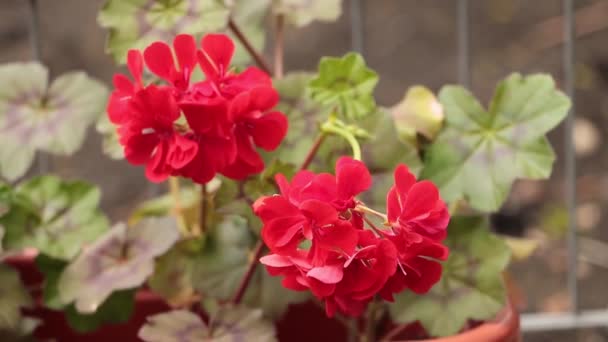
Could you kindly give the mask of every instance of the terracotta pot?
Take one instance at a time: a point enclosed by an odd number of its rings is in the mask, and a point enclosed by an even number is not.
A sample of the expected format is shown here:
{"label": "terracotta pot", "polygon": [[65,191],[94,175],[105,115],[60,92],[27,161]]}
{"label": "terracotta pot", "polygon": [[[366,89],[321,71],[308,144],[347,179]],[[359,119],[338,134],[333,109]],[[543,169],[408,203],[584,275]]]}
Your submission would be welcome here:
{"label": "terracotta pot", "polygon": [[518,312],[510,301],[506,307],[498,314],[494,320],[485,322],[474,328],[463,332],[456,335],[447,337],[417,340],[401,339],[397,340],[401,342],[421,341],[428,342],[521,342],[520,321]]}

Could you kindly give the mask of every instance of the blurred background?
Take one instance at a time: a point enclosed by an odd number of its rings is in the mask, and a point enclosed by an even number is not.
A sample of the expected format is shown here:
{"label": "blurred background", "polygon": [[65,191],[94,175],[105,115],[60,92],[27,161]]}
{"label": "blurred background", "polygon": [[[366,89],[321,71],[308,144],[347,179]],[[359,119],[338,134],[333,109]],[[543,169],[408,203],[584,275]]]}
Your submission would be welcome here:
{"label": "blurred background", "polygon": [[[369,66],[380,74],[380,81],[376,94],[379,105],[390,106],[400,101],[409,85],[422,84],[436,91],[445,83],[458,83],[458,0],[345,0],[341,19],[331,24],[317,22],[302,29],[287,29],[285,65],[287,71],[315,69],[322,55],[341,55],[354,48],[363,52]],[[603,142],[608,133],[608,0],[575,0],[575,43],[574,84],[576,99],[576,119],[574,123],[574,150],[576,154],[577,204],[573,214],[580,236],[577,275],[579,282],[579,305],[582,310],[608,309],[608,243],[608,213],[608,148]],[[474,93],[485,102],[489,99],[497,82],[512,71],[525,73],[544,72],[551,73],[561,87],[564,81],[562,0],[469,0],[469,31],[470,85]],[[494,228],[503,233],[532,238],[540,243],[530,258],[512,265],[511,273],[521,293],[521,311],[527,313],[562,312],[571,309],[567,286],[568,257],[566,240],[569,216],[566,204],[564,154],[566,140],[563,124],[550,135],[558,157],[552,179],[544,182],[518,181],[503,211],[493,217]],[[105,32],[97,25],[96,16],[104,0],[39,0],[41,58],[54,75],[78,68],[108,84],[117,68],[104,50]],[[135,203],[159,191],[158,187],[150,185],[143,176],[143,169],[131,167],[125,161],[113,161],[102,154],[100,137],[92,127],[85,145],[75,156],[68,158],[50,157],[50,167],[53,172],[68,178],[82,178],[99,185],[103,191],[103,209],[114,219],[124,219]],[[2,0],[0,7],[0,63],[32,59],[28,33],[29,8],[27,0]],[[605,327],[524,333],[525,341],[576,341],[593,342],[608,341],[608,331]],[[266,52],[269,56],[272,42],[269,35]],[[608,326],[608,313],[603,324]]]}

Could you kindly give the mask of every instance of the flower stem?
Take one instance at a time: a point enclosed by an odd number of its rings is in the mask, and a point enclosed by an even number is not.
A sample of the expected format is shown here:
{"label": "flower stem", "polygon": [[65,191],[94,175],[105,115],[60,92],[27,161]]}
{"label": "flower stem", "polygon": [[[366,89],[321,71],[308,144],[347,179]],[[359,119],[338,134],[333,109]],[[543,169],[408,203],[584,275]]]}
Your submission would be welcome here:
{"label": "flower stem", "polygon": [[321,128],[323,132],[335,134],[340,136],[344,138],[350,145],[352,149],[353,153],[353,158],[357,160],[361,160],[361,149],[359,144],[357,140],[354,135],[350,132],[344,129],[339,128],[329,123],[325,123]]}
{"label": "flower stem", "polygon": [[236,293],[233,298],[232,303],[236,305],[240,304],[249,285],[261,257],[265,250],[265,244],[260,240],[256,246],[252,259],[250,261],[249,266],[244,276],[241,281]]}
{"label": "flower stem", "polygon": [[279,13],[276,17],[275,31],[274,54],[274,74],[275,78],[280,79],[283,77],[283,73],[284,39],[284,15]]}
{"label": "flower stem", "polygon": [[365,329],[366,327],[366,335],[365,333],[366,342],[375,342],[376,324],[376,315],[380,305],[377,298],[374,298],[369,305],[368,310],[366,324]]}
{"label": "flower stem", "polygon": [[400,324],[392,329],[379,340],[383,342],[387,342],[391,341],[397,337],[404,330],[408,327],[408,324]]}
{"label": "flower stem", "polygon": [[306,156],[304,161],[300,167],[299,170],[303,170],[307,169],[314,158],[320,147],[327,135],[324,133],[320,133],[317,137],[311,148]]}
{"label": "flower stem", "polygon": [[228,26],[229,28],[234,34],[255,61],[258,66],[265,72],[269,74],[271,73],[271,69],[269,68],[268,64],[264,59],[261,54],[257,52],[251,43],[245,36],[233,19],[229,17]]}
{"label": "flower stem", "polygon": [[190,234],[183,215],[182,210],[180,196],[180,191],[179,178],[175,177],[169,177],[169,183],[170,193],[174,203],[173,209],[176,217],[178,226],[183,236],[189,236]]}
{"label": "flower stem", "polygon": [[207,185],[202,183],[201,188],[201,196],[199,224],[201,232],[201,233],[205,233],[207,229],[208,204],[207,195],[208,195],[207,190]]}
{"label": "flower stem", "polygon": [[381,218],[388,222],[388,220],[387,215],[370,208],[367,207],[363,205],[359,204],[353,209],[356,211],[360,211],[358,212],[370,214]]}

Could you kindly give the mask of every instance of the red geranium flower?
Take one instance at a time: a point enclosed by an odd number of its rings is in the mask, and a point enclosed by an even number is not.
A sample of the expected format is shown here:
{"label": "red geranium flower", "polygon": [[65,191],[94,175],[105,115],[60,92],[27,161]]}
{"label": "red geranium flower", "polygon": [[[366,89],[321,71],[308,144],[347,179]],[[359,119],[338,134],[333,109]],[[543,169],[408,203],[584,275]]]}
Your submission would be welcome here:
{"label": "red geranium flower", "polygon": [[115,124],[121,124],[128,120],[129,120],[128,112],[129,102],[136,92],[143,88],[142,80],[143,66],[143,59],[140,52],[136,50],[129,50],[127,57],[127,65],[130,72],[133,77],[133,82],[126,76],[122,74],[115,74],[113,78],[113,82],[115,89],[111,94],[108,103],[107,110],[110,121]]}
{"label": "red geranium flower", "polygon": [[281,196],[269,196],[258,199],[253,206],[255,214],[261,218],[264,224],[261,234],[264,241],[273,252],[286,255],[292,254],[300,243],[305,239],[312,241],[310,252],[311,264],[320,265],[324,263],[328,256],[329,252],[337,252],[349,255],[354,251],[357,241],[357,234],[355,228],[347,221],[338,219],[338,212],[329,204],[313,199],[302,202],[298,208]]}
{"label": "red geranium flower", "polygon": [[[448,212],[440,198],[436,187],[428,181],[417,182],[414,176],[402,165],[395,170],[395,184],[387,195],[388,216],[367,207],[355,197],[370,187],[371,177],[365,165],[359,161],[344,157],[338,160],[336,167],[336,176],[325,173],[318,174],[308,171],[299,171],[289,183],[281,174],[276,177],[281,195],[263,197],[254,203],[254,212],[263,220],[262,237],[273,253],[261,259],[270,274],[283,276],[283,285],[287,288],[300,291],[308,289],[318,298],[325,302],[327,316],[331,317],[338,311],[351,316],[359,316],[376,294],[389,301],[393,301],[393,294],[408,289],[418,293],[425,293],[440,279],[442,268],[439,261],[447,259],[448,249],[441,244],[449,218]],[[383,225],[378,228],[367,215],[372,215],[382,219]],[[312,240],[309,250],[301,249],[303,240]]]}
{"label": "red geranium flower", "polygon": [[277,148],[287,133],[288,121],[283,113],[269,110],[275,107],[279,100],[279,94],[271,87],[257,87],[248,92],[243,92],[231,101],[230,114],[230,119],[234,124],[234,134],[236,139],[237,153],[235,162],[222,170],[222,174],[233,179],[243,179],[252,174],[261,172],[264,168],[264,162],[254,148],[254,144],[267,151],[271,151]]}
{"label": "red geranium flower", "polygon": [[198,145],[192,141],[174,132],[173,122],[179,117],[179,111],[177,105],[170,95],[171,89],[151,85],[135,93],[129,104],[129,120],[119,128],[120,142],[125,146],[125,156],[128,161],[137,165],[146,164],[146,175],[151,181],[158,182],[163,181],[176,170],[188,164],[197,153]]}
{"label": "red geranium flower", "polygon": [[364,310],[368,302],[384,287],[387,280],[395,273],[397,264],[397,251],[392,243],[389,240],[377,238],[372,231],[366,230],[359,231],[359,250],[350,257],[344,265],[344,275],[342,280],[337,286],[333,296],[326,299],[326,312],[329,317],[332,317],[337,309],[346,314],[352,316],[359,316]]}
{"label": "red geranium flower", "polygon": [[[117,124],[127,159],[134,164],[146,164],[146,174],[151,181],[162,181],[169,175],[181,175],[199,183],[209,182],[218,172],[231,178],[241,179],[263,170],[264,163],[254,147],[270,151],[275,149],[286,135],[288,121],[283,114],[271,109],[278,103],[278,95],[273,88],[270,77],[258,69],[251,67],[241,74],[230,70],[230,64],[234,51],[234,44],[226,35],[218,34],[205,35],[202,40],[202,49],[197,51],[196,41],[192,35],[181,35],[175,37],[172,47],[163,42],[155,42],[145,49],[143,55],[135,49],[128,52],[128,66],[134,81],[121,74],[114,76],[115,89],[110,97],[107,110],[111,122]],[[166,81],[170,86],[157,86],[145,88],[142,82],[144,60],[150,71]],[[190,79],[193,71],[199,64],[208,78],[204,81],[192,84]],[[175,124],[182,111],[188,125]]]}
{"label": "red geranium flower", "polygon": [[277,175],[276,180],[283,196],[287,198],[296,206],[306,199],[315,199],[329,203],[339,211],[343,211],[347,209],[355,207],[354,197],[360,193],[367,190],[371,185],[371,176],[367,168],[361,161],[355,160],[349,157],[340,157],[336,164],[336,176],[326,173],[315,174],[309,171],[304,170],[297,173],[290,184],[283,175]]}
{"label": "red geranium flower", "polygon": [[388,219],[392,226],[396,228],[401,227],[408,231],[417,233],[437,241],[443,240],[447,234],[446,230],[449,220],[449,214],[446,205],[441,199],[437,187],[431,182],[427,180],[416,182],[415,176],[410,173],[406,165],[399,165],[394,172],[395,185],[389,191],[387,198],[387,213]]}

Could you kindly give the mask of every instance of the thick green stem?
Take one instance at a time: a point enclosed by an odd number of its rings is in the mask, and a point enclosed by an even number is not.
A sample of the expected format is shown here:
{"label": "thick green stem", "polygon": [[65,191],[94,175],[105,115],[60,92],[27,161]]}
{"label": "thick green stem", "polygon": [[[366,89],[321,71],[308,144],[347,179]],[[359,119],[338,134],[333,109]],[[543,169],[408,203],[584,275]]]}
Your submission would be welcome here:
{"label": "thick green stem", "polygon": [[362,157],[361,153],[361,149],[359,144],[357,140],[353,134],[347,130],[339,128],[334,125],[327,123],[322,126],[322,131],[324,132],[338,135],[344,138],[348,142],[352,149],[353,153],[353,158],[360,161]]}
{"label": "thick green stem", "polygon": [[189,236],[190,234],[183,215],[181,204],[180,195],[180,191],[179,178],[175,177],[169,177],[169,185],[171,197],[173,198],[173,206],[174,214],[176,217],[178,226],[183,236]]}

